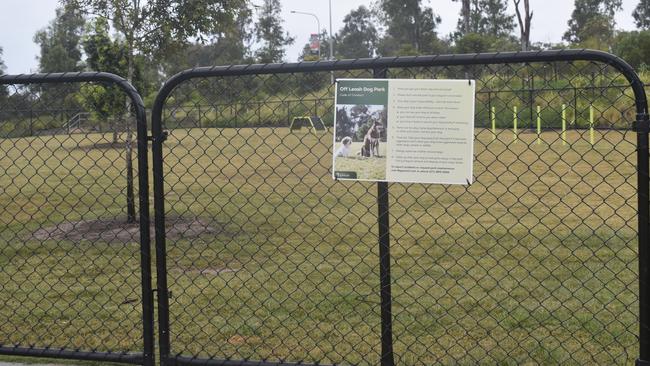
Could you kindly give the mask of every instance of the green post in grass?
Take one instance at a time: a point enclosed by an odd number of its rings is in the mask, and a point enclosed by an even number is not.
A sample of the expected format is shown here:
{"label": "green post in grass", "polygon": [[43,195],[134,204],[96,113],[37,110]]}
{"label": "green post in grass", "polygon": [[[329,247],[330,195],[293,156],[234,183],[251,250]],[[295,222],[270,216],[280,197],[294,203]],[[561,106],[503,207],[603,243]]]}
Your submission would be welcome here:
{"label": "green post in grass", "polygon": [[513,106],[513,140],[516,141],[517,139],[518,123],[518,119],[517,106]]}
{"label": "green post in grass", "polygon": [[594,106],[590,105],[589,111],[590,135],[590,143],[593,145],[595,141],[594,136],[594,112],[593,107]]}
{"label": "green post in grass", "polygon": [[537,109],[537,134],[538,136],[537,141],[538,145],[541,144],[541,108],[538,104]]}
{"label": "green post in grass", "polygon": [[495,109],[494,105],[491,109],[491,124],[493,136],[493,142],[496,138],[496,116]]}
{"label": "green post in grass", "polygon": [[562,139],[563,145],[566,145],[566,104],[562,104],[561,115],[562,113]]}

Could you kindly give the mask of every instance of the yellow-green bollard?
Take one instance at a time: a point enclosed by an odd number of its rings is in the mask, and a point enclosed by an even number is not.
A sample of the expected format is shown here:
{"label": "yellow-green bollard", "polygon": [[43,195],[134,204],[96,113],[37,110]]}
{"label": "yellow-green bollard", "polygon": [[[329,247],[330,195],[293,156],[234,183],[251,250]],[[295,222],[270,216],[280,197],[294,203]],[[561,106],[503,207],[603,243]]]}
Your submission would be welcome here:
{"label": "yellow-green bollard", "polygon": [[516,141],[517,139],[518,123],[518,119],[517,106],[513,106],[513,141]]}
{"label": "yellow-green bollard", "polygon": [[496,118],[495,107],[492,107],[491,110],[491,124],[493,136],[493,142],[496,138]]}
{"label": "yellow-green bollard", "polygon": [[563,145],[566,145],[566,104],[562,104],[562,113],[561,111],[562,117],[562,137]]}
{"label": "yellow-green bollard", "polygon": [[541,144],[541,108],[538,104],[537,109],[537,134],[538,136],[537,141],[538,145]]}
{"label": "yellow-green bollard", "polygon": [[589,113],[590,119],[590,143],[593,145],[595,141],[594,134],[594,114],[593,107],[594,106],[590,105]]}

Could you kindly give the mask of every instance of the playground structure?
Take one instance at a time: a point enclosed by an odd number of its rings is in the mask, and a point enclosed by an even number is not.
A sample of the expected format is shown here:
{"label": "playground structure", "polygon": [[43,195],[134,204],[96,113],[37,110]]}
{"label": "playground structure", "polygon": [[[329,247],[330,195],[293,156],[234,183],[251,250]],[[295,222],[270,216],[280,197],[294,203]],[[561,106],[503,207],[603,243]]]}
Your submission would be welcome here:
{"label": "playground structure", "polygon": [[291,132],[300,130],[304,127],[311,128],[311,131],[315,133],[318,131],[321,132],[326,132],[327,129],[322,120],[319,116],[304,116],[300,117],[294,117],[291,121],[289,128]]}

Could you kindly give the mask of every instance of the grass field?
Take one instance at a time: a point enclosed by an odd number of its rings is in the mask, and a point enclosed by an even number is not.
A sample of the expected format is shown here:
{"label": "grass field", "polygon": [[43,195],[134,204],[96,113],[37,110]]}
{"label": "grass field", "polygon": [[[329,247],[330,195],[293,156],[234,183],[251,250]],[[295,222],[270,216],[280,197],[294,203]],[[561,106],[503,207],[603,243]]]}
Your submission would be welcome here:
{"label": "grass field", "polygon": [[350,149],[353,153],[348,157],[338,157],[335,161],[335,171],[348,171],[357,173],[357,178],[361,180],[386,180],[386,142],[380,142],[379,149],[379,157],[364,157],[357,155],[361,150],[363,143],[361,142],[352,142]]}
{"label": "grass field", "polygon": [[[390,184],[394,331],[396,362],[401,365],[631,364],[637,355],[636,168],[635,133],[597,130],[595,146],[590,145],[588,131],[569,131],[565,146],[556,131],[544,132],[539,145],[534,134],[522,133],[515,143],[511,131],[502,130],[496,139],[489,130],[476,130],[475,182],[471,187]],[[331,179],[331,134],[289,134],[287,129],[174,129],[165,145],[165,192],[168,232],[172,352],[204,356],[378,365],[380,345],[376,188],[372,183],[336,182]],[[121,150],[91,148],[110,135],[74,135],[0,140],[0,204],[3,208],[0,250],[0,343],[63,346],[87,349],[136,350],[140,348],[139,265],[137,235],[131,241],[99,240],[36,239],[34,232],[66,223],[124,218],[125,196]]]}

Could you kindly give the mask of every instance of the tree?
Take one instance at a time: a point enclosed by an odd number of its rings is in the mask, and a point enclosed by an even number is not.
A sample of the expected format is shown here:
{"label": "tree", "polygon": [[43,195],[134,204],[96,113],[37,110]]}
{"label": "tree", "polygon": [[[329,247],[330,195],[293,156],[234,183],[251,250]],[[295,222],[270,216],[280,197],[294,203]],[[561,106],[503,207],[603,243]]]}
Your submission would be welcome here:
{"label": "tree", "polygon": [[514,15],[507,14],[507,4],[506,0],[479,0],[479,8],[481,9],[480,30],[483,33],[491,35],[495,37],[502,37],[510,35],[514,29],[515,25],[514,20]]}
{"label": "tree", "polygon": [[628,32],[622,31],[617,33],[615,40],[613,43],[613,52],[617,55],[624,59],[632,66],[637,69],[646,68],[650,62],[650,30],[644,30],[642,31],[636,31]]}
{"label": "tree", "polygon": [[85,23],[84,17],[80,10],[72,4],[68,3],[64,3],[61,7],[57,8],[55,19],[45,28],[37,32],[34,37],[34,42],[40,45],[39,70],[44,73],[57,72],[80,71],[84,68],[81,62],[81,57],[80,42]]}
{"label": "tree", "polygon": [[[246,6],[246,0],[195,0],[189,1],[163,0],[61,0],[89,15],[107,20],[118,34],[123,38],[127,61],[126,76],[129,82],[133,81],[136,68],[136,55],[151,59],[161,57],[189,43],[191,37],[203,42],[208,37],[219,33],[231,26],[237,13]],[[132,190],[133,185],[132,154],[132,124],[127,122],[126,153],[128,220],[135,221]],[[125,98],[126,111],[130,110],[129,98]]]}
{"label": "tree", "polygon": [[338,41],[336,45],[337,53],[340,58],[367,58],[374,57],[377,47],[379,37],[378,32],[374,24],[374,15],[369,9],[362,5],[358,9],[352,11],[344,17],[344,23],[343,27],[338,33],[336,37]]}
{"label": "tree", "polygon": [[250,49],[253,36],[253,32],[251,29],[252,17],[252,13],[250,9],[245,8],[235,16],[236,18],[232,26],[225,29],[219,34],[214,36],[208,44],[204,44],[197,42],[189,44],[181,48],[176,52],[170,53],[162,60],[161,65],[165,75],[172,75],[183,70],[190,68],[204,66],[223,65],[249,63],[253,62],[253,55]]}
{"label": "tree", "polygon": [[6,66],[2,58],[3,53],[3,49],[4,48],[0,47],[0,75],[3,75],[5,70],[6,70]]}
{"label": "tree", "polygon": [[461,13],[460,11],[461,16],[459,22],[459,29],[463,34],[467,34],[471,32],[471,19],[470,15],[471,9],[470,10],[471,4],[471,0],[451,0],[457,2],[461,1]]}
{"label": "tree", "polygon": [[[568,24],[569,28],[564,34],[563,39],[572,43],[582,43],[591,37],[597,35],[600,39],[604,36],[610,37],[613,35],[615,24],[614,16],[616,12],[622,8],[622,0],[575,0],[574,6],[575,6]],[[593,32],[598,31],[605,32],[605,34],[597,34]]]}
{"label": "tree", "polygon": [[636,24],[637,28],[644,30],[650,30],[650,0],[640,0],[632,14]]}
{"label": "tree", "polygon": [[285,54],[285,46],[293,44],[294,40],[288,33],[284,31],[280,14],[281,10],[281,5],[279,0],[264,0],[264,4],[261,8],[261,12],[256,27],[256,36],[261,45],[256,54],[258,61],[262,63],[270,63],[283,61]]}
{"label": "tree", "polygon": [[[5,70],[6,70],[6,66],[2,58],[3,53],[3,49],[4,48],[0,47],[0,76],[3,75]],[[8,96],[8,92],[5,86],[1,84],[0,89],[0,97],[4,97]]]}
{"label": "tree", "polygon": [[521,51],[528,51],[530,47],[530,37],[531,21],[533,17],[533,13],[530,9],[529,0],[524,0],[524,12],[523,17],[519,7],[521,0],[514,0],[516,14],[520,30]]}
{"label": "tree", "polygon": [[433,46],[438,44],[436,29],[441,21],[440,17],[434,13],[432,9],[427,7],[422,7],[421,0],[380,0],[378,8],[380,12],[379,17],[386,27],[386,34],[381,40],[378,48],[380,54],[384,56],[400,54],[414,54],[429,53],[434,51]]}
{"label": "tree", "polygon": [[514,15],[507,14],[507,4],[506,0],[463,0],[461,11],[461,16],[458,22],[456,36],[457,39],[467,34],[472,33],[488,35],[495,37],[507,37],[515,28]]}
{"label": "tree", "polygon": [[127,80],[132,81],[135,70],[135,59],[137,54],[150,58],[163,56],[189,43],[191,38],[195,38],[204,43],[209,36],[221,34],[225,29],[233,26],[236,18],[236,14],[246,8],[246,0],[203,0],[185,1],[161,0],[67,0],[83,11],[94,16],[103,18],[109,21],[113,27],[124,39],[127,56]]}

